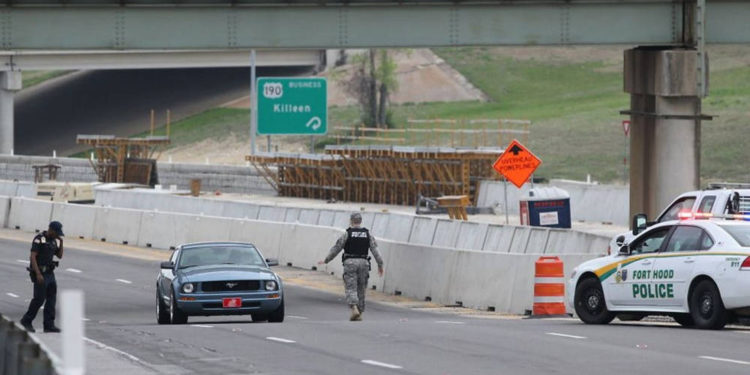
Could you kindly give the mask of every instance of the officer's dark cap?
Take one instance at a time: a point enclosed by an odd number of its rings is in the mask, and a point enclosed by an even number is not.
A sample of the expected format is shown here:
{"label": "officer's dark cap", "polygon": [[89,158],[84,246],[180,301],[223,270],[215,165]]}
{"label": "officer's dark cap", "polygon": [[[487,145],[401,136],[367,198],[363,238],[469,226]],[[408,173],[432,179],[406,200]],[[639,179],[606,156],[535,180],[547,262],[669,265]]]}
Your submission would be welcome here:
{"label": "officer's dark cap", "polygon": [[62,225],[60,222],[56,221],[52,221],[49,225],[49,229],[53,229],[57,234],[59,236],[64,236],[63,230],[62,229]]}

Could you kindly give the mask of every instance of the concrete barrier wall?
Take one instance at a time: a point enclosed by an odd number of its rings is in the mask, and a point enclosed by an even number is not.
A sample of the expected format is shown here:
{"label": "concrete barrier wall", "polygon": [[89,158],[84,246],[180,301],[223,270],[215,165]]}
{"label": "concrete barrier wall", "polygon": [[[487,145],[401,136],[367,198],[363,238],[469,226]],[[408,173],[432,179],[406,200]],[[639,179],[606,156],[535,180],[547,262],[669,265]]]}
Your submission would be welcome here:
{"label": "concrete barrier wall", "polygon": [[[536,187],[548,187],[553,186],[561,188],[570,194],[571,210],[572,219],[577,221],[598,222],[606,222],[624,226],[629,225],[629,187],[625,185],[608,185],[590,184],[583,182],[564,180],[553,180],[548,184],[537,184]],[[519,202],[522,196],[528,196],[529,184],[520,189],[518,189],[511,185],[506,186],[503,182],[493,181],[481,181],[478,202],[479,207],[493,207],[497,213],[505,212],[505,204],[504,193],[507,187],[508,203],[507,211],[512,214],[519,214]]]}
{"label": "concrete barrier wall", "polygon": [[[0,180],[0,196],[17,197],[30,197],[28,198],[36,197],[37,193],[36,185],[34,183],[26,181],[16,181]],[[0,172],[0,176],[7,177],[1,173]]]}
{"label": "concrete barrier wall", "polygon": [[8,223],[10,211],[10,197],[6,196],[0,196],[0,227],[4,228],[8,227]]}
{"label": "concrete barrier wall", "polygon": [[[592,250],[596,255],[606,251],[606,244],[602,250],[600,244],[608,242],[608,237],[599,236],[564,230],[552,236],[553,245],[549,245],[550,230],[543,228],[491,225],[393,213],[363,212],[363,222],[378,239],[387,239],[396,241],[445,247],[506,253],[580,253]],[[96,195],[96,205],[131,208],[235,218],[259,219],[268,221],[296,223],[338,228],[344,228],[348,226],[350,211],[332,210],[304,209],[278,206],[258,205],[248,202],[178,196],[148,191],[108,190],[97,190]]]}
{"label": "concrete barrier wall", "polygon": [[[188,242],[219,241],[228,240],[254,243],[267,258],[278,258],[282,263],[308,269],[317,267],[317,261],[324,258],[343,230],[313,225],[162,212],[151,210],[139,210],[55,203],[18,198],[0,198],[0,214],[2,214],[2,202],[10,202],[8,222],[32,232],[39,223],[46,225],[51,216],[63,221],[68,234],[85,237],[89,234],[94,239],[167,249]],[[386,262],[386,277],[377,277],[377,267],[373,267],[369,284],[388,293],[397,293],[422,300],[428,297],[434,302],[449,305],[460,303],[467,307],[486,309],[491,307],[498,311],[513,313],[523,313],[532,307],[534,274],[534,264],[540,254],[515,254],[497,252],[509,242],[509,228],[469,223],[460,223],[447,220],[435,220],[435,229],[463,233],[468,237],[487,237],[482,242],[483,251],[459,250],[453,248],[381,239],[378,247]],[[547,246],[560,247],[567,251],[574,246],[566,242],[562,231],[548,230],[535,230],[525,227],[510,228],[530,238],[529,244],[540,242],[543,237]],[[595,256],[588,254],[559,254],[565,264],[565,274],[569,275],[574,266]],[[321,270],[341,276],[342,270],[340,256]],[[427,227],[433,225],[419,217],[414,225]],[[437,242],[457,241],[457,237],[449,234]],[[465,246],[480,246],[478,240]],[[572,239],[570,243],[587,239]]]}
{"label": "concrete barrier wall", "polygon": [[53,203],[49,201],[44,201],[25,198],[12,198],[10,201],[10,211],[8,223],[8,227],[18,229],[29,232],[37,232],[46,230],[51,220]]}
{"label": "concrete barrier wall", "polygon": [[85,205],[54,203],[52,209],[51,219],[62,222],[64,226],[64,232],[67,237],[75,237],[85,239],[89,239],[93,238],[93,229],[95,224],[97,207],[89,205]]}
{"label": "concrete barrier wall", "polygon": [[[157,168],[160,184],[165,186],[176,185],[181,189],[189,189],[191,179],[201,179],[203,191],[218,191],[231,193],[277,195],[274,189],[257,172],[253,167],[243,166],[211,165],[157,162]],[[50,164],[57,164],[62,166],[57,180],[69,182],[97,182],[97,176],[87,159],[73,158],[56,158],[40,156],[16,156],[0,155],[0,175],[3,179],[25,181],[34,181],[33,165]]]}

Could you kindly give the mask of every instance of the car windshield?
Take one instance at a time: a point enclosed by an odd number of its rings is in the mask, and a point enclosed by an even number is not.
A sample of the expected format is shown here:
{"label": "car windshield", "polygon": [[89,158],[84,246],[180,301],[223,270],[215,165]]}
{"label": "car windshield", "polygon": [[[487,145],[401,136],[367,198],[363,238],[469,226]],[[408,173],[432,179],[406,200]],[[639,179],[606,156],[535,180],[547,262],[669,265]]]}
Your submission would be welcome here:
{"label": "car windshield", "polygon": [[199,266],[229,264],[238,265],[245,265],[264,266],[265,264],[262,258],[256,249],[251,246],[228,246],[216,246],[192,247],[183,249],[179,264],[180,269]]}
{"label": "car windshield", "polygon": [[743,247],[750,247],[750,225],[721,225],[719,226],[728,233]]}

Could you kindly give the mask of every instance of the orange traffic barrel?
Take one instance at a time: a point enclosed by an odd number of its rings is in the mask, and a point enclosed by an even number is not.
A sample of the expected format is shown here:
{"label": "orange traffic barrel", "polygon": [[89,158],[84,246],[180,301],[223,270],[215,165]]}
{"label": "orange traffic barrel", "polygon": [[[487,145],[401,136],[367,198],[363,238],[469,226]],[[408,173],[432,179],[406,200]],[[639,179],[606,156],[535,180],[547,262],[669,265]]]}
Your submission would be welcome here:
{"label": "orange traffic barrel", "polygon": [[535,278],[533,308],[533,315],[565,315],[566,311],[564,298],[565,294],[564,275],[564,271],[563,262],[556,256],[541,256],[535,263]]}

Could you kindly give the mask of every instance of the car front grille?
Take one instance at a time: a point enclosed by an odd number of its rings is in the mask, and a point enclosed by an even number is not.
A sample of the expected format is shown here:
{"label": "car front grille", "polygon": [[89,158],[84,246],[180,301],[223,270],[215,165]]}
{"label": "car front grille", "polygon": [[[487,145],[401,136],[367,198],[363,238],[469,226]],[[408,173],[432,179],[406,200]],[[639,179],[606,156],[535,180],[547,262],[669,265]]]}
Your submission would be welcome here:
{"label": "car front grille", "polygon": [[202,292],[222,292],[245,291],[260,290],[260,281],[256,280],[229,280],[223,281],[202,282]]}

